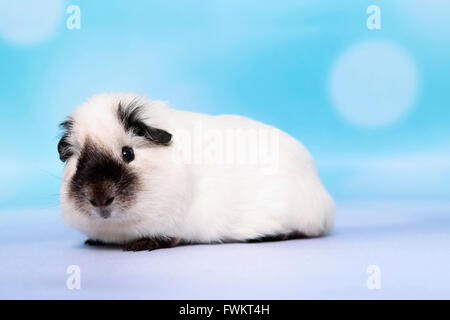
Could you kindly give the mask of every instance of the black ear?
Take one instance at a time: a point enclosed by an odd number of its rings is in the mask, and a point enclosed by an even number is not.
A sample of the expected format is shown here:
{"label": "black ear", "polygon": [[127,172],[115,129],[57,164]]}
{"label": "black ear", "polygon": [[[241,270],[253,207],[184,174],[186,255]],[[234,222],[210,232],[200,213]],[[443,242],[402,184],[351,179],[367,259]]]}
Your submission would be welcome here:
{"label": "black ear", "polygon": [[164,130],[160,129],[147,125],[144,121],[142,109],[143,107],[137,104],[138,102],[137,100],[133,100],[130,104],[125,107],[119,102],[118,109],[118,116],[120,120],[124,127],[125,131],[130,132],[138,136],[141,136],[146,138],[152,142],[159,145],[168,145],[171,141],[173,135]]}
{"label": "black ear", "polygon": [[68,136],[65,134],[60,140],[57,147],[59,155],[60,160],[63,162],[67,161],[73,154],[73,153],[71,150],[71,146],[69,142],[68,141]]}
{"label": "black ear", "polygon": [[146,138],[152,142],[159,145],[167,145],[171,142],[172,136],[173,135],[164,130],[152,127],[147,125],[142,122],[137,122],[134,127],[133,129],[133,133],[139,136],[142,136]]}
{"label": "black ear", "polygon": [[68,138],[70,133],[73,126],[73,122],[69,117],[68,119],[60,124],[60,126],[64,131],[64,133],[59,142],[57,147],[59,155],[60,160],[63,162],[67,161],[73,154],[72,148]]}

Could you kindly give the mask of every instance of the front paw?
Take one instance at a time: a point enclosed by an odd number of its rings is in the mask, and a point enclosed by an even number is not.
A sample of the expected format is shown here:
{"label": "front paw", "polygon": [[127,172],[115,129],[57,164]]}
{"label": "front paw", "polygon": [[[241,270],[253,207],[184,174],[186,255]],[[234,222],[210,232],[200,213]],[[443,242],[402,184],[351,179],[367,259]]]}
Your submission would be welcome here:
{"label": "front paw", "polygon": [[126,251],[142,251],[146,250],[150,251],[159,248],[159,244],[154,240],[146,238],[145,238],[127,243],[123,246],[123,250]]}

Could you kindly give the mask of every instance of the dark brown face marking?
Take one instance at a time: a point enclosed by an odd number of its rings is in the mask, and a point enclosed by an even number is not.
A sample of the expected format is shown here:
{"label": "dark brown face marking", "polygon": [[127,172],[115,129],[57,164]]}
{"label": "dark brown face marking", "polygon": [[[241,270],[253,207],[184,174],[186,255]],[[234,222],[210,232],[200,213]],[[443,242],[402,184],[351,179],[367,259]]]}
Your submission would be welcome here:
{"label": "dark brown face marking", "polygon": [[138,179],[135,173],[133,173],[126,163],[115,157],[110,153],[89,140],[87,140],[78,159],[76,171],[71,180],[69,193],[72,198],[81,209],[94,209],[102,218],[108,218],[111,213],[111,208],[118,206],[122,209],[129,207],[134,199],[138,186]]}

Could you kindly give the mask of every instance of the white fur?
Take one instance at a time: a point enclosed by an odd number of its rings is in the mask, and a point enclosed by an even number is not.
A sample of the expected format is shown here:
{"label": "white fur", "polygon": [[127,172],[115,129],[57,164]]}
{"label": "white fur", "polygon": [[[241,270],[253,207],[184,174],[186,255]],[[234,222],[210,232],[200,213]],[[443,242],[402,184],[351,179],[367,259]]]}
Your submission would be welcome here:
{"label": "white fur", "polygon": [[[266,235],[273,235],[298,231],[310,236],[322,235],[332,228],[334,208],[333,201],[323,186],[317,174],[312,158],[302,144],[287,134],[274,128],[240,116],[212,116],[171,109],[163,102],[138,98],[146,107],[146,122],[151,126],[165,130],[173,134],[172,143],[168,146],[157,146],[126,133],[117,118],[116,111],[120,100],[124,105],[137,97],[133,94],[101,94],[93,97],[75,109],[70,117],[75,121],[74,134],[69,138],[77,153],[66,163],[61,190],[61,204],[63,217],[66,223],[91,238],[109,242],[123,243],[144,237],[163,236],[180,238],[185,241],[202,242],[244,240]],[[103,219],[92,213],[80,212],[68,195],[68,186],[76,168],[77,158],[87,136],[120,157],[122,146],[127,145],[134,147],[136,159],[128,164],[137,173],[144,186],[138,193],[134,206],[125,211],[116,206],[110,219]],[[199,125],[206,135],[222,134],[227,130],[260,130],[278,134],[274,158],[269,158],[269,164],[212,163],[195,157],[199,149],[194,149],[192,141],[182,138],[189,134],[195,135]],[[191,153],[193,160],[189,163],[176,160]]]}

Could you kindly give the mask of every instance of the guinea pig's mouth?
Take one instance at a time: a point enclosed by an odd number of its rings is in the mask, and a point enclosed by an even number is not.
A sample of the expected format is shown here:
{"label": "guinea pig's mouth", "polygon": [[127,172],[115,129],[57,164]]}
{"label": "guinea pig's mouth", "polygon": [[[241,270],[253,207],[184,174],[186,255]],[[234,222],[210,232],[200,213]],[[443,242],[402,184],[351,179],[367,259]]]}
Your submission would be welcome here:
{"label": "guinea pig's mouth", "polygon": [[129,215],[125,214],[124,213],[125,208],[129,208],[129,206],[124,207],[124,204],[117,200],[112,203],[105,205],[97,205],[99,204],[94,205],[91,201],[88,200],[84,207],[84,211],[87,216],[91,219],[99,222],[104,221],[117,221],[115,222],[124,221],[129,221]]}
{"label": "guinea pig's mouth", "polygon": [[101,209],[93,208],[85,211],[85,216],[90,220],[99,224],[106,223],[106,224],[111,223],[127,223],[133,221],[131,217],[123,212],[121,208],[117,207],[113,208],[99,208]]}
{"label": "guinea pig's mouth", "polygon": [[127,215],[123,214],[125,209],[126,208],[130,208],[130,204],[126,202],[123,202],[120,195],[118,195],[115,197],[111,196],[107,197],[91,197],[88,195],[79,196],[75,204],[78,208],[78,211],[82,213],[91,219],[96,220],[126,220]]}
{"label": "guinea pig's mouth", "polygon": [[101,208],[94,210],[98,212],[95,212],[103,219],[107,219],[111,218],[111,216],[112,210],[109,208]]}
{"label": "guinea pig's mouth", "polygon": [[108,219],[112,217],[112,214],[117,202],[116,198],[113,193],[100,189],[95,192],[91,192],[87,194],[85,198],[92,214],[94,217],[98,217],[102,219]]}
{"label": "guinea pig's mouth", "polygon": [[115,221],[124,220],[128,220],[129,216],[124,212],[125,208],[130,208],[130,206],[123,203],[118,199],[113,199],[115,200],[110,200],[103,204],[98,204],[100,203],[88,199],[85,203],[84,209],[90,218],[95,220],[102,221],[111,220]]}
{"label": "guinea pig's mouth", "polygon": [[118,214],[116,210],[110,209],[96,209],[92,210],[89,210],[88,215],[90,219],[98,221],[113,221],[124,220],[124,218],[119,214]]}

